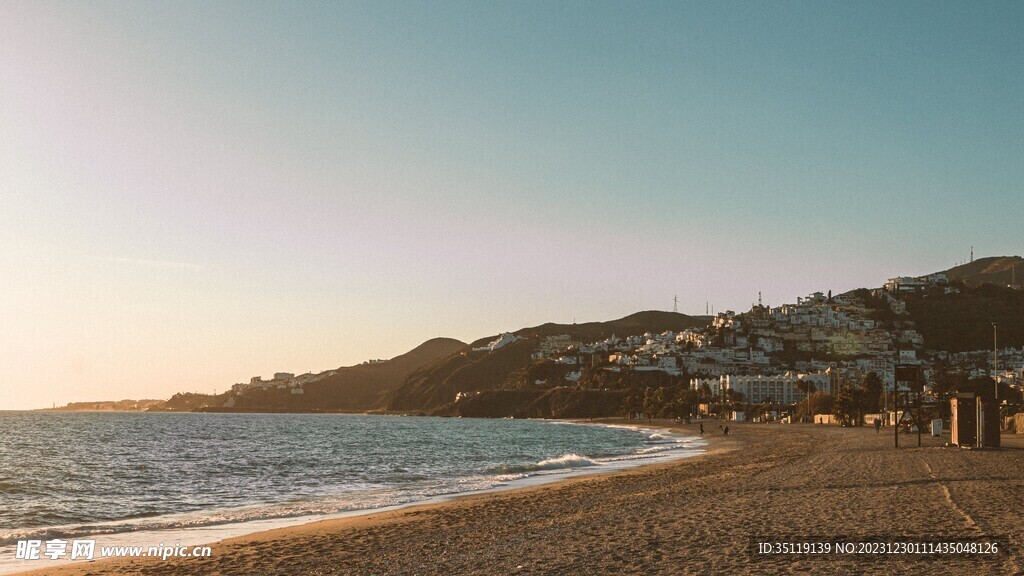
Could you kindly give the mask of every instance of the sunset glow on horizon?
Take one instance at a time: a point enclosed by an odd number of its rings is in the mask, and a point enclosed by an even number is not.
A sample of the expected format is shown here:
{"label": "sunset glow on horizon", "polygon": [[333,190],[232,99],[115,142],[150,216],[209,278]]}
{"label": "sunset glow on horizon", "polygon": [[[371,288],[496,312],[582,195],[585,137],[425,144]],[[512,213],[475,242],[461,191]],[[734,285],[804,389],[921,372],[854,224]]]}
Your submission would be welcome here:
{"label": "sunset glow on horizon", "polygon": [[970,258],[1024,253],[1024,161],[1024,4],[1010,2],[786,3],[426,3],[60,2],[18,1],[0,3],[0,270],[5,278],[0,310],[0,409],[30,409],[76,401],[163,398],[182,391],[218,392],[258,374],[316,372],[400,354],[433,337],[472,340],[541,323],[608,320],[649,309],[671,310],[675,294],[682,313],[748,308],[758,297],[775,306],[811,292],[881,286],[888,277],[941,271]]}

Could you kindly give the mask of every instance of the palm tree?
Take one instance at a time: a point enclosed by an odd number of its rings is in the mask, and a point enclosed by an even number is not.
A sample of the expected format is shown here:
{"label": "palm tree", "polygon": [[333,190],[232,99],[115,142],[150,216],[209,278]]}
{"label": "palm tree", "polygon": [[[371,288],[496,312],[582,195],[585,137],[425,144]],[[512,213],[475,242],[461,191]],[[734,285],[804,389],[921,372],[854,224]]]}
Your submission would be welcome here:
{"label": "palm tree", "polygon": [[810,394],[816,391],[816,386],[812,381],[806,380],[797,380],[796,385],[797,389],[805,394],[805,400],[812,423],[813,423],[813,411],[810,405],[809,398]]}
{"label": "palm tree", "polygon": [[632,419],[640,407],[639,389],[634,387],[629,389],[623,396],[622,407],[628,419]]}

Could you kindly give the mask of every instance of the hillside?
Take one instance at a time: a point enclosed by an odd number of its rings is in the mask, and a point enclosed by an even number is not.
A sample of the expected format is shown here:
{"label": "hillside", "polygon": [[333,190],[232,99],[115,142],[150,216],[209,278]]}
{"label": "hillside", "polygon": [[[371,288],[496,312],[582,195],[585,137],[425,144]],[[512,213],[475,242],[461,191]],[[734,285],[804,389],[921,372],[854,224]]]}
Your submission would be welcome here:
{"label": "hillside", "polygon": [[976,287],[962,286],[958,292],[947,293],[939,289],[905,297],[907,311],[924,340],[927,349],[955,352],[990,349],[993,344],[993,323],[998,324],[999,347],[1015,347],[1024,346],[1024,292],[990,284],[984,284]]}
{"label": "hillside", "polygon": [[959,280],[970,286],[976,286],[987,283],[1005,287],[1013,282],[1017,284],[1024,283],[1024,258],[1018,256],[983,257],[969,263],[954,267],[944,272],[951,281]]}
{"label": "hillside", "polygon": [[454,339],[444,338],[436,338],[427,341],[406,353],[381,363],[367,364],[337,369],[333,375],[319,381],[306,385],[305,401],[309,405],[323,408],[355,410],[365,410],[374,406],[382,395],[401,385],[414,370],[466,347],[465,343]]}
{"label": "hillside", "polygon": [[427,341],[406,353],[385,361],[338,368],[322,379],[305,384],[303,394],[292,394],[290,389],[273,388],[265,390],[251,389],[242,394],[228,392],[216,396],[197,394],[177,394],[156,410],[175,411],[207,410],[256,411],[366,411],[378,404],[382,395],[402,384],[413,371],[440,358],[449,356],[456,351],[466,349],[466,344],[457,340],[446,338],[436,338]]}
{"label": "hillside", "polygon": [[[472,351],[498,338],[494,336],[477,340],[466,349],[439,360],[412,373],[404,384],[386,395],[384,406],[387,410],[435,412],[447,414],[509,416],[513,415],[550,416],[555,412],[582,417],[604,415],[618,406],[617,397],[609,401],[565,397],[575,393],[562,391],[553,404],[554,396],[542,400],[544,394],[530,387],[528,375],[534,353],[538,351],[544,338],[564,334],[584,343],[598,341],[614,335],[623,336],[670,330],[675,331],[707,325],[710,319],[706,317],[694,317],[672,312],[644,311],[613,321],[566,325],[550,323],[515,331],[520,340],[493,351]],[[466,407],[474,406],[464,413],[449,406],[460,393],[476,397]],[[492,391],[507,391],[503,394],[496,394]]]}
{"label": "hillside", "polygon": [[526,368],[531,360],[531,356],[538,348],[538,341],[533,339],[523,339],[491,352],[476,352],[465,350],[435,362],[413,373],[404,384],[387,395],[384,408],[393,411],[430,411],[453,401],[457,393],[471,393],[508,387],[510,376],[515,372]]}
{"label": "hillside", "polygon": [[[583,342],[591,342],[607,338],[613,335],[621,336],[649,332],[660,333],[668,330],[679,331],[690,328],[707,326],[712,321],[712,316],[690,316],[675,312],[653,311],[641,311],[617,320],[605,322],[591,322],[580,324],[566,324],[546,323],[536,327],[520,329],[514,333],[519,336],[533,338],[567,334]],[[496,337],[490,337],[479,340],[470,346],[482,346]]]}

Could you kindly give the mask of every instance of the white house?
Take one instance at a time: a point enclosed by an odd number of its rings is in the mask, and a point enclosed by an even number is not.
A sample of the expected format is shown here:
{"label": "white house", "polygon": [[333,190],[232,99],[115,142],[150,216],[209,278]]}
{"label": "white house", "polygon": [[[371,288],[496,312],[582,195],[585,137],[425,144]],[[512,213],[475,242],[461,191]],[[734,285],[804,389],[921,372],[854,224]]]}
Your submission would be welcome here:
{"label": "white house", "polygon": [[494,351],[520,339],[519,337],[511,333],[502,333],[497,339],[482,347],[475,348],[474,351]]}

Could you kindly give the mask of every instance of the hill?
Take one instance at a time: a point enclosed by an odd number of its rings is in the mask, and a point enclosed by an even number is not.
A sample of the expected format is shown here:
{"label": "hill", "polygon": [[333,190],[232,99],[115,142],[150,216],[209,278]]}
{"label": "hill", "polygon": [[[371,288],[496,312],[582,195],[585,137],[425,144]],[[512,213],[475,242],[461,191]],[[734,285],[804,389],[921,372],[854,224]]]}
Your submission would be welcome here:
{"label": "hill", "polygon": [[334,374],[305,386],[305,400],[307,404],[321,408],[355,410],[367,410],[376,405],[382,395],[401,385],[414,370],[455,352],[466,348],[466,344],[458,340],[447,338],[436,338],[427,341],[406,353],[383,362],[346,367],[337,369]]}
{"label": "hill", "polygon": [[958,280],[970,286],[977,286],[988,283],[1004,287],[1012,283],[1020,284],[1024,282],[1024,258],[1017,256],[982,257],[969,263],[954,267],[944,272],[952,281]]}
{"label": "hill", "polygon": [[340,368],[324,373],[324,377],[304,385],[304,394],[293,394],[289,388],[250,389],[241,394],[227,392],[216,396],[199,394],[177,394],[160,407],[154,407],[153,410],[174,411],[206,410],[211,411],[365,411],[377,406],[382,395],[401,385],[414,370],[466,347],[465,343],[451,338],[436,338],[427,341],[406,353],[388,360]]}
{"label": "hill", "polygon": [[993,345],[993,322],[998,325],[999,347],[1024,347],[1024,292],[991,284],[984,284],[974,287],[962,283],[955,291],[947,292],[939,288],[904,297],[907,311],[924,339],[926,349],[956,352],[991,349]]}
{"label": "hill", "polygon": [[[668,330],[679,331],[690,328],[707,326],[712,321],[712,316],[689,316],[681,313],[660,311],[641,311],[616,320],[604,322],[591,322],[580,324],[566,324],[546,323],[535,327],[522,329],[515,332],[517,336],[533,338],[567,334],[583,342],[591,342],[604,339],[614,335],[622,336],[647,332],[660,333]],[[494,339],[494,337],[482,339],[471,346],[478,346]]]}
{"label": "hill", "polygon": [[[609,415],[608,411],[618,408],[618,399],[569,398],[574,395],[593,394],[586,391],[562,391],[553,397],[531,386],[532,379],[528,377],[534,354],[540,349],[542,341],[549,336],[568,335],[573,339],[584,343],[598,341],[614,335],[625,336],[653,332],[676,331],[707,325],[711,318],[700,316],[695,317],[672,312],[644,311],[614,321],[577,324],[562,324],[548,323],[514,332],[519,339],[494,351],[478,350],[497,338],[493,336],[475,341],[469,348],[440,359],[412,373],[403,385],[386,395],[383,407],[391,411],[415,411],[468,415],[551,417],[553,413],[579,417]],[[470,411],[464,413],[452,405],[460,394],[468,399],[458,404]]]}

